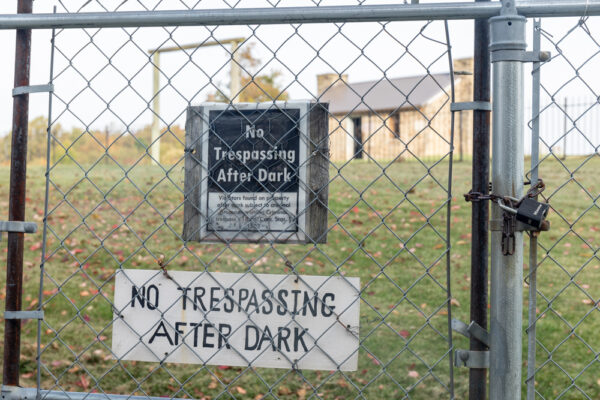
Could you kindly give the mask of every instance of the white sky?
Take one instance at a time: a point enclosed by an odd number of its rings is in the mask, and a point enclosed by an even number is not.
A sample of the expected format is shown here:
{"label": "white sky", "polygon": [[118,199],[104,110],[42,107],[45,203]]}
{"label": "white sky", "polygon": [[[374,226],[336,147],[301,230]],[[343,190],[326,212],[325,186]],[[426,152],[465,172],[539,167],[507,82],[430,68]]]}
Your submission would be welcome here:
{"label": "white sky", "polygon": [[[152,69],[148,64],[147,50],[160,45],[169,46],[176,44],[169,40],[169,31],[176,43],[183,44],[205,40],[211,36],[221,39],[252,35],[252,28],[246,27],[218,27],[211,32],[206,28],[145,28],[140,30],[104,29],[100,31],[65,30],[57,36],[56,73],[64,70],[56,81],[57,95],[70,102],[68,107],[60,101],[54,101],[54,116],[60,115],[60,123],[65,127],[89,125],[91,129],[112,125],[120,129],[128,126],[135,129],[151,122],[151,114],[146,108],[151,95]],[[265,71],[278,70],[283,72],[281,83],[287,86],[292,98],[307,98],[315,91],[317,74],[348,69],[350,82],[381,79],[383,68],[390,78],[424,73],[416,58],[428,65],[442,54],[444,48],[421,37],[409,46],[412,56],[397,60],[404,50],[390,35],[396,36],[406,45],[424,23],[391,23],[387,27],[391,35],[377,34],[381,29],[380,23],[345,24],[342,30],[347,39],[339,34],[324,47],[320,59],[311,61],[316,53],[297,36],[290,41],[285,40],[294,32],[291,26],[260,26],[253,32],[262,43],[253,38],[256,53],[263,62],[272,59],[265,67]],[[174,78],[161,95],[161,115],[166,123],[182,123],[182,114],[189,98],[194,104],[203,101],[211,87],[207,87],[210,75],[214,84],[227,87],[229,66],[225,49],[206,48],[194,53],[192,64],[183,52],[162,54],[160,67]],[[13,31],[0,31],[0,41],[5,59],[0,68],[0,135],[9,133],[11,125],[15,35]],[[34,30],[32,44],[31,84],[43,84],[49,81],[50,30]],[[459,58],[473,56],[473,23],[469,21],[450,21],[450,28],[453,56]],[[599,50],[581,28],[563,43],[570,61],[579,63]],[[334,25],[302,25],[298,31],[312,47],[321,47],[337,31]],[[547,70],[558,78],[545,80],[554,90],[574,76],[572,70],[565,61],[558,61]],[[544,20],[543,27],[554,35],[556,41],[578,20],[570,19]],[[48,114],[48,94],[30,95],[30,118]],[[595,93],[600,93],[600,81],[595,72],[599,69],[595,57],[583,71],[586,81]],[[591,96],[590,88],[580,82],[571,81],[561,94]],[[426,35],[437,40],[445,41],[442,22],[435,22],[427,28]],[[36,0],[33,12],[51,12],[56,0]],[[0,13],[8,14],[16,12],[17,0],[1,0]],[[180,0],[164,0],[161,9],[182,9]],[[433,64],[432,72],[448,71],[446,57]],[[243,7],[268,6],[267,0],[243,0]],[[222,6],[224,0],[203,0],[207,8]],[[286,0],[286,6],[310,4],[310,0]],[[115,67],[104,68],[108,62],[101,52],[115,54],[111,61]],[[356,3],[356,0],[330,0],[321,4]],[[67,58],[72,58],[79,71],[67,68]],[[139,2],[129,1],[121,10],[136,8]],[[69,6],[80,4],[85,0],[63,0]],[[114,99],[109,103],[114,113],[105,111],[106,105],[102,100]],[[127,43],[128,33],[134,32],[135,45]],[[112,8],[123,0],[104,0]],[[84,45],[90,41],[88,35],[94,35],[94,45]],[[387,3],[391,1],[373,0],[368,4]],[[364,56],[353,62],[360,54],[359,48],[364,48]],[[90,79],[93,91],[84,89]],[[161,85],[167,85],[167,78],[162,76]],[[579,50],[583,44],[589,45],[584,52]],[[278,49],[274,60],[272,50]],[[131,79],[131,88],[127,84],[127,79]],[[145,5],[157,0],[146,0]],[[85,11],[98,10],[92,7]],[[588,22],[588,26],[599,25]]]}

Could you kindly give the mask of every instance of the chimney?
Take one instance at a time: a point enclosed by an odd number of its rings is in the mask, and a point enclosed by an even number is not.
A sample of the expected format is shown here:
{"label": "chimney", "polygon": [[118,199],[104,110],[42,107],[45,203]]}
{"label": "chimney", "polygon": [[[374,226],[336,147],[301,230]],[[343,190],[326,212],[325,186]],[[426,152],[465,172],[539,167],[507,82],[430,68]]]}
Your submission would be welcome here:
{"label": "chimney", "polygon": [[326,90],[330,88],[341,84],[348,83],[348,74],[342,74],[340,80],[340,74],[330,73],[326,73],[328,74],[323,74],[317,75],[317,91],[319,96],[323,94]]}

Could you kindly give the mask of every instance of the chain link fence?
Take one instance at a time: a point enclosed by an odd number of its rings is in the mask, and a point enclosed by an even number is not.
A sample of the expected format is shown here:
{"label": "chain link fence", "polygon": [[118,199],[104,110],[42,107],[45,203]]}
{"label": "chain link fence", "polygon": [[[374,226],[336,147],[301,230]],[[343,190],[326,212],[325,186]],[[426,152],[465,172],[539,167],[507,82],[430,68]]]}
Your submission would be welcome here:
{"label": "chain link fence", "polygon": [[[39,304],[46,314],[39,328],[38,350],[33,329],[25,329],[23,386],[36,387],[35,358],[37,353],[37,387],[46,390],[41,398],[76,392],[89,396],[121,395],[184,398],[450,398],[454,390],[449,325],[451,296],[449,285],[452,119],[449,109],[455,83],[468,96],[469,75],[454,80],[446,25],[442,22],[362,23],[94,29],[55,30],[53,41],[52,93],[45,210],[37,203],[32,218],[44,222],[43,241],[28,243],[28,251],[42,251],[42,275]],[[187,187],[184,164],[194,161],[204,169],[204,180],[225,192],[248,193],[247,185],[238,181],[226,188],[193,147],[213,137],[242,171],[254,177],[261,165],[251,166],[235,152],[294,149],[293,139],[264,136],[249,149],[218,134],[217,126],[226,113],[251,126],[278,112],[289,132],[305,131],[301,119],[314,110],[325,112],[328,127],[321,141],[305,137],[313,151],[304,162],[279,152],[278,168],[288,168],[296,181],[278,185],[260,184],[257,190],[269,198],[260,208],[233,204],[237,229],[208,243],[193,241],[195,232],[184,234],[185,207],[193,190],[208,195],[210,190]],[[296,200],[299,215],[304,215],[315,202],[326,208],[326,229],[317,238],[309,231],[301,232],[307,244],[284,244],[263,225],[252,226],[254,244],[241,244],[251,221],[271,207],[271,215],[283,216],[283,230],[297,225],[288,207],[274,196],[294,184],[307,188],[309,201]],[[247,7],[240,2],[90,1],[59,1],[58,12],[116,11]],[[207,128],[192,142],[186,136],[186,111],[207,102],[223,105],[218,115],[202,121]],[[301,175],[313,158],[326,159],[328,200]],[[256,326],[262,348],[251,356],[234,337],[249,325]],[[250,306],[235,284],[249,280],[267,294]],[[319,333],[297,316],[313,309],[329,319]],[[261,327],[269,306],[279,311],[280,331],[268,333]],[[300,280],[302,284],[297,307],[277,296]],[[185,301],[193,309],[186,325],[168,318]],[[220,291],[205,309],[197,289],[208,284]],[[42,199],[44,170],[34,169],[30,188]],[[205,216],[204,228],[210,229],[225,206],[213,205]],[[26,303],[36,308],[34,279],[25,281]],[[310,354],[326,358],[329,367],[311,371]],[[334,342],[355,338],[355,345],[340,355]],[[116,299],[115,287],[126,283],[131,290],[124,301]],[[307,108],[292,116],[288,105],[306,99]],[[327,292],[353,299],[345,305],[326,299]],[[163,353],[148,345],[148,337],[169,344]],[[259,102],[266,107],[249,115],[245,102]],[[215,309],[237,309],[230,319],[220,319]],[[252,7],[279,7],[280,1],[256,1]],[[276,357],[279,369],[266,369],[263,358]],[[172,285],[169,292],[159,291],[151,293],[152,284]],[[296,350],[283,350],[294,333]],[[175,49],[155,63],[158,50]],[[359,324],[340,326],[354,314]],[[320,1],[299,1],[297,5],[325,5]],[[156,89],[152,86],[155,70],[159,74]],[[227,39],[242,38],[234,48]],[[234,272],[237,280],[223,277]]]}
{"label": "chain link fence", "polygon": [[[472,59],[452,59],[449,25],[442,21],[381,22],[291,23],[173,27],[54,29],[50,81],[54,85],[47,121],[36,119],[36,129],[47,123],[49,136],[31,135],[27,220],[43,224],[43,230],[25,241],[23,309],[45,311],[38,325],[26,319],[22,324],[20,384],[47,399],[103,399],[113,395],[203,399],[248,398],[466,398],[468,369],[454,370],[452,353],[467,344],[464,338],[451,338],[451,317],[468,322],[470,206],[454,200],[451,192],[467,193],[471,188],[471,166],[451,160],[455,148],[468,158],[472,144],[471,111],[459,111],[456,142],[451,103],[472,101]],[[541,196],[551,204],[551,230],[532,239],[525,268],[529,320],[522,346],[529,352],[523,391],[529,398],[594,399],[600,395],[598,352],[595,337],[598,314],[597,199],[598,135],[594,121],[598,106],[598,37],[592,16],[538,22],[533,35],[554,58],[534,68],[532,136],[526,139],[525,154],[531,154],[531,169],[525,178],[543,178],[547,188]],[[57,0],[57,13],[169,10],[238,9],[249,7],[282,8],[282,1],[149,1]],[[340,2],[298,0],[285,6],[321,7]],[[347,0],[342,5],[371,5],[379,2]],[[223,133],[234,124],[238,136]],[[42,253],[41,270],[32,261]],[[564,99],[585,98],[575,104]]]}
{"label": "chain link fence", "polygon": [[[550,232],[544,233],[538,238],[537,265],[531,260],[529,274],[526,280],[534,294],[530,298],[533,313],[530,317],[529,334],[535,336],[534,346],[528,350],[535,358],[535,375],[528,383],[528,398],[559,399],[592,399],[600,397],[600,388],[597,339],[598,313],[598,207],[597,202],[600,189],[597,184],[599,134],[597,124],[591,123],[597,118],[599,85],[596,72],[598,63],[598,32],[594,27],[595,17],[559,20],[543,19],[537,32],[541,35],[541,48],[552,52],[553,59],[540,67],[540,80],[539,143],[534,142],[532,146],[539,146],[539,162],[532,161],[532,166],[547,183],[549,188],[543,195],[553,208],[549,217],[552,225]],[[575,103],[564,100],[574,97],[594,100]]]}

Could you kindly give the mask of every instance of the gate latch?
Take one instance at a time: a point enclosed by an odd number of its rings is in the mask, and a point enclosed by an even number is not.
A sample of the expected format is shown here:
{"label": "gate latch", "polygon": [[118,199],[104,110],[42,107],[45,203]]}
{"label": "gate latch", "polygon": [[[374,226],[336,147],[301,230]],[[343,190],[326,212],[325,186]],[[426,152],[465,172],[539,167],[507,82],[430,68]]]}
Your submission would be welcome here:
{"label": "gate latch", "polygon": [[[462,366],[470,368],[489,368],[489,351],[480,351],[456,350],[454,361],[455,366],[460,367]],[[453,319],[451,322],[452,331],[453,330],[469,338],[474,338],[489,348],[489,335],[488,331],[475,322],[473,321],[468,325],[459,320]]]}
{"label": "gate latch", "polygon": [[489,368],[489,351],[478,351],[460,350],[456,350],[455,354],[455,358],[454,362],[456,367],[460,367],[462,366],[470,368],[485,369]]}
{"label": "gate latch", "polygon": [[2,240],[2,232],[17,233],[37,233],[37,224],[32,222],[14,221],[0,221],[0,240]]}

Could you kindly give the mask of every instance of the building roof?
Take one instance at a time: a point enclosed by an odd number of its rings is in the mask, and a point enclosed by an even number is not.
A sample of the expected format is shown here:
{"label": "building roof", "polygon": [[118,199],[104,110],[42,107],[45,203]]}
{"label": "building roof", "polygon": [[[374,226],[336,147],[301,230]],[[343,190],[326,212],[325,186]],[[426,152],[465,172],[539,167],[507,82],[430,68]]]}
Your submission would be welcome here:
{"label": "building roof", "polygon": [[[450,84],[450,73],[425,75],[356,83],[346,83],[339,81],[322,94],[320,101],[329,103],[329,112],[335,114],[346,114],[354,112],[362,112],[390,110],[401,108],[410,108],[423,106],[442,93]],[[408,95],[408,101],[405,100]]]}

